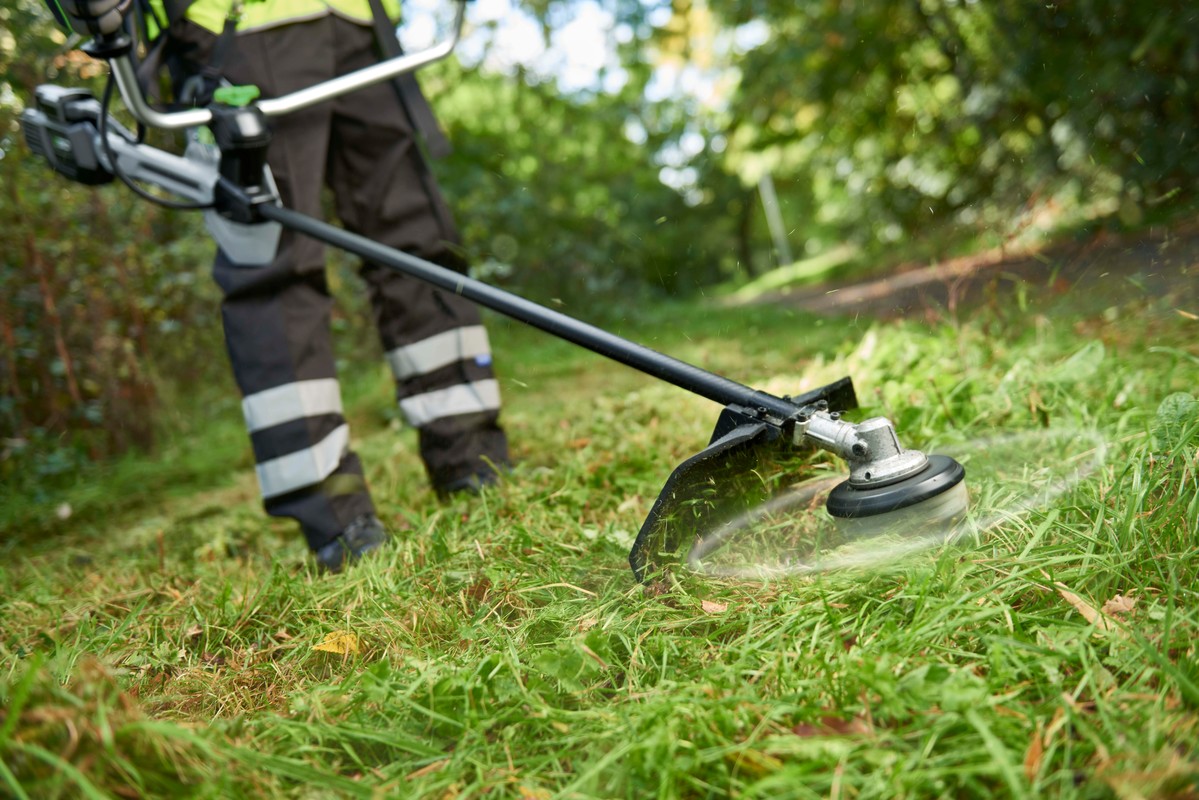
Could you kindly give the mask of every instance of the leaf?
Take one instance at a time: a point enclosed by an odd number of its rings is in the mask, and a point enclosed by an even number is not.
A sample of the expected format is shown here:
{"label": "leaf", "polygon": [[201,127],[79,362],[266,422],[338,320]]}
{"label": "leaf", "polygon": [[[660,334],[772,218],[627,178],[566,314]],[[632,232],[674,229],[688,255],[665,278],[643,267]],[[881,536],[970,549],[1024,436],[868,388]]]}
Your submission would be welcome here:
{"label": "leaf", "polygon": [[313,651],[333,653],[344,656],[355,655],[359,654],[359,639],[353,632],[338,630],[330,633],[319,643],[313,646]]}
{"label": "leaf", "polygon": [[847,720],[836,716],[824,716],[814,723],[800,723],[792,728],[792,733],[799,737],[804,738],[839,736],[866,735],[872,732],[871,723],[860,717],[855,717]]}
{"label": "leaf", "polygon": [[1079,596],[1069,591],[1063,583],[1056,583],[1059,594],[1069,603],[1090,623],[1096,626],[1100,632],[1107,634],[1120,632],[1112,621],[1101,612],[1088,603]]}
{"label": "leaf", "polygon": [[701,601],[701,607],[705,614],[720,614],[728,610],[728,603],[706,600]]}
{"label": "leaf", "polygon": [[1023,766],[1025,777],[1030,784],[1034,782],[1040,771],[1044,753],[1044,744],[1040,725],[1038,725],[1026,751]]}
{"label": "leaf", "polygon": [[1115,616],[1131,612],[1134,608],[1137,599],[1130,597],[1126,597],[1118,594],[1105,602],[1101,610],[1103,614],[1110,616]]}
{"label": "leaf", "polygon": [[1159,404],[1152,428],[1152,432],[1155,449],[1162,451],[1169,450],[1181,443],[1188,432],[1194,437],[1193,423],[1199,419],[1199,400],[1190,394],[1183,392],[1177,392],[1168,396]]}

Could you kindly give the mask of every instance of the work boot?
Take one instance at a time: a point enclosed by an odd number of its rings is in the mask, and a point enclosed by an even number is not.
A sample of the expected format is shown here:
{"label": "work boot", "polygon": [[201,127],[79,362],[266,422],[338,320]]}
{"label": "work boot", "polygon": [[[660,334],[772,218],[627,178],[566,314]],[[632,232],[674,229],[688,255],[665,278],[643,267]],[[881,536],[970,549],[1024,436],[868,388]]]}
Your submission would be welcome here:
{"label": "work boot", "polygon": [[486,488],[498,485],[500,478],[495,470],[489,468],[468,474],[446,482],[434,484],[434,488],[440,500],[446,500],[456,495],[466,495],[477,496]]}
{"label": "work boot", "polygon": [[380,520],[371,512],[357,518],[346,527],[338,537],[315,552],[315,559],[322,570],[335,573],[341,572],[344,567],[377,550],[388,541],[388,536]]}

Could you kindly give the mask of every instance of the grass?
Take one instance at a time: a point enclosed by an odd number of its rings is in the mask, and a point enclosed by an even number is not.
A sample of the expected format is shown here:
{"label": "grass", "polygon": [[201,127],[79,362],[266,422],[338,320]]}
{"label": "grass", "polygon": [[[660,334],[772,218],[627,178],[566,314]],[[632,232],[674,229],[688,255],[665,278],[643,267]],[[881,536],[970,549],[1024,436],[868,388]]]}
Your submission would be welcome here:
{"label": "grass", "polygon": [[[246,458],[235,409],[213,422],[213,436],[54,498],[95,510],[6,538],[0,598],[0,793],[18,797],[983,797],[1194,797],[1199,794],[1199,495],[1196,478],[1199,423],[1185,397],[1199,382],[1196,323],[1160,301],[1141,299],[1090,317],[1061,313],[1002,318],[988,312],[934,326],[809,319],[778,308],[665,307],[622,332],[733,378],[782,394],[852,373],[867,412],[886,413],[913,446],[1009,431],[1080,425],[1101,430],[1113,448],[1105,469],[1051,505],[992,530],[978,542],[926,553],[880,569],[764,583],[706,580],[684,573],[650,593],[633,583],[625,559],[634,534],[672,466],[704,445],[718,408],[534,332],[498,321],[492,329],[518,467],[510,482],[480,498],[440,504],[424,486],[411,431],[395,431],[384,373],[369,369],[348,382],[352,422],[377,502],[397,541],[383,555],[342,576],[318,576],[290,524],[260,514]],[[338,653],[315,649],[341,631],[354,636]],[[136,475],[147,476],[142,496],[126,497]]]}

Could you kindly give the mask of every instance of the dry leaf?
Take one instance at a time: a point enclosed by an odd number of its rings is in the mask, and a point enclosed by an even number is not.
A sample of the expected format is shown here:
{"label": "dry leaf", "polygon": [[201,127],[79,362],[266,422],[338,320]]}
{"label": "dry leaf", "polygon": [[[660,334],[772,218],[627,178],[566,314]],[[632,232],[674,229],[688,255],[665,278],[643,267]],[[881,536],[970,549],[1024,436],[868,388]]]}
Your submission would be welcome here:
{"label": "dry leaf", "polygon": [[1101,609],[1103,613],[1109,616],[1115,616],[1128,613],[1132,611],[1136,603],[1136,599],[1132,597],[1127,597],[1117,594],[1105,603]]}
{"label": "dry leaf", "polygon": [[1032,784],[1039,774],[1044,753],[1044,744],[1040,725],[1038,725],[1026,751],[1023,766],[1026,779]]}
{"label": "dry leaf", "polygon": [[550,790],[540,787],[531,787],[522,783],[519,788],[520,793],[519,796],[521,800],[551,800],[553,794]]}
{"label": "dry leaf", "polygon": [[359,654],[359,639],[353,632],[338,630],[330,633],[318,644],[313,647],[314,651],[333,653],[344,656],[355,655]]}
{"label": "dry leaf", "polygon": [[717,614],[725,612],[728,608],[728,604],[715,601],[703,600],[701,603],[701,607],[704,612],[708,614]]}
{"label": "dry leaf", "polygon": [[1117,633],[1118,629],[1111,620],[1080,597],[1067,589],[1063,583],[1056,583],[1059,594],[1077,610],[1089,623],[1094,624],[1101,633]]}
{"label": "dry leaf", "polygon": [[801,738],[858,735],[871,734],[871,725],[861,717],[855,717],[848,720],[833,716],[825,716],[814,723],[800,723],[792,728],[792,733]]}

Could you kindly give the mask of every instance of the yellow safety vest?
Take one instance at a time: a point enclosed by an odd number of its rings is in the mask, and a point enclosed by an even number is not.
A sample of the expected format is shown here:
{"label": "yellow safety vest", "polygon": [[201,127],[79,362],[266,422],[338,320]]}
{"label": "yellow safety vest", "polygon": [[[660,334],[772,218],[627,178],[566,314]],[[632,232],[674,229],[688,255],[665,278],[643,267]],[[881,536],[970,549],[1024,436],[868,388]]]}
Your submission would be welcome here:
{"label": "yellow safety vest", "polygon": [[[354,22],[369,25],[373,19],[369,0],[240,0],[194,0],[188,8],[186,18],[214,33],[221,33],[231,12],[236,14],[235,5],[240,5],[237,33],[256,31],[302,21],[316,19],[332,13]],[[382,0],[382,5],[392,19],[397,20],[400,15],[400,0]]]}

